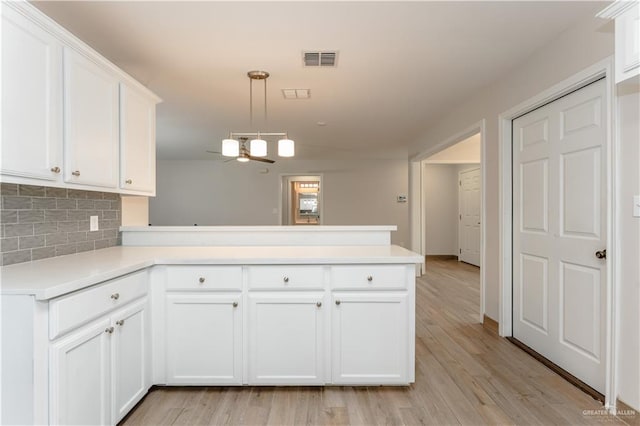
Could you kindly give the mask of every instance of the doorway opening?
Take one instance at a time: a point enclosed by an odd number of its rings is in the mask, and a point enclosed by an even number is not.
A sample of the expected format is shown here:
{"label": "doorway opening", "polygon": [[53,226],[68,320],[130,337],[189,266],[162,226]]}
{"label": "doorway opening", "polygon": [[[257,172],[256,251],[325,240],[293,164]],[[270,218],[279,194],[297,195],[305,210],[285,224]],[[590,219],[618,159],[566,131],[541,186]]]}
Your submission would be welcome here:
{"label": "doorway opening", "polygon": [[321,225],[323,220],[322,209],[322,175],[283,175],[282,180],[281,193],[282,191],[281,222],[282,225],[301,225],[306,226]]}
{"label": "doorway opening", "polygon": [[429,261],[448,259],[461,265],[464,263],[475,267],[479,275],[480,286],[477,321],[483,323],[488,320],[485,316],[484,254],[485,250],[484,233],[484,169],[483,165],[484,157],[483,139],[484,135],[484,120],[461,133],[437,145],[431,150],[413,158],[411,176],[413,198],[421,200],[412,207],[412,246],[415,251],[420,251],[425,257],[423,272],[429,269]]}

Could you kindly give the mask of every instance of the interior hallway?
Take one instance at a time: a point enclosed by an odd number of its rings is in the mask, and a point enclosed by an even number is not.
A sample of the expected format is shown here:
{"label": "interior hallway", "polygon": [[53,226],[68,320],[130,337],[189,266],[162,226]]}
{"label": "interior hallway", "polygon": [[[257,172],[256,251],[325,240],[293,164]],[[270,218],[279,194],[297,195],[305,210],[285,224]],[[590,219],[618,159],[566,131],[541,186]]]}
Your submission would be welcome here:
{"label": "interior hallway", "polygon": [[417,280],[416,335],[416,383],[408,387],[232,387],[155,388],[122,423],[128,425],[187,424],[271,425],[330,424],[374,425],[378,424],[407,425],[430,424],[436,425],[527,424],[546,425],[625,424],[619,418],[583,412],[601,409],[601,405],[507,341],[479,325],[479,269],[453,260],[429,260],[426,274]]}

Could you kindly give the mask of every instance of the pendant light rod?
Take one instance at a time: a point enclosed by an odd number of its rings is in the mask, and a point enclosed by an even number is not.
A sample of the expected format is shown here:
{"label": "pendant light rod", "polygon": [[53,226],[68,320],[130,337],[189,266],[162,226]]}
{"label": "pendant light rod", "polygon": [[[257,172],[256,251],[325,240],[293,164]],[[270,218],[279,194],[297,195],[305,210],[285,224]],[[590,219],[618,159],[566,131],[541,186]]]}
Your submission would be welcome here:
{"label": "pendant light rod", "polygon": [[264,80],[264,117],[265,123],[267,120],[267,80],[270,74],[266,71],[256,70],[247,72],[247,76],[249,77],[250,87],[250,125],[253,126],[253,102],[252,89],[254,80]]}
{"label": "pendant light rod", "polygon": [[287,133],[285,132],[231,132],[230,135],[230,139],[233,139],[234,136],[239,137],[263,136],[282,136],[287,137]]}

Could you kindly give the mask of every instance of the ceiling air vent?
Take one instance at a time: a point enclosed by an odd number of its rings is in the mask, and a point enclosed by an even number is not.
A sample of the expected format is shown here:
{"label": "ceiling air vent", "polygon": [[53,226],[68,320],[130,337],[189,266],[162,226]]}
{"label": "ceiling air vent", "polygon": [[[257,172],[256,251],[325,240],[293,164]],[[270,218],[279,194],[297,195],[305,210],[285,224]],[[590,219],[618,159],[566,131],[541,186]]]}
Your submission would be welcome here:
{"label": "ceiling air vent", "polygon": [[337,60],[337,51],[324,51],[320,52],[316,51],[304,51],[303,54],[304,66],[309,67],[335,67]]}

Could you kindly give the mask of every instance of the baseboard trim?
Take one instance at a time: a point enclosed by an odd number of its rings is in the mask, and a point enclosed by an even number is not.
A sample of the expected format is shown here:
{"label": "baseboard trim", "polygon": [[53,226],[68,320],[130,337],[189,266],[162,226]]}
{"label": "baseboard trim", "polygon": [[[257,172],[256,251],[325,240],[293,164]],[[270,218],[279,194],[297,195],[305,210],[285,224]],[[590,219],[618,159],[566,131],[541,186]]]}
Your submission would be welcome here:
{"label": "baseboard trim", "polygon": [[616,404],[616,412],[617,417],[621,419],[625,423],[630,426],[640,426],[640,411],[633,408],[619,399],[617,399]]}
{"label": "baseboard trim", "polygon": [[604,404],[605,400],[605,396],[565,370],[560,367],[531,348],[513,337],[506,337],[509,341],[527,353],[535,359],[560,376],[573,385],[581,390],[588,395]]}
{"label": "baseboard trim", "polygon": [[458,260],[458,256],[454,255],[426,255],[425,258],[425,260]]}
{"label": "baseboard trim", "polygon": [[498,322],[489,317],[485,314],[484,316],[483,314],[483,322],[482,324],[484,328],[496,334],[498,334],[499,327]]}

